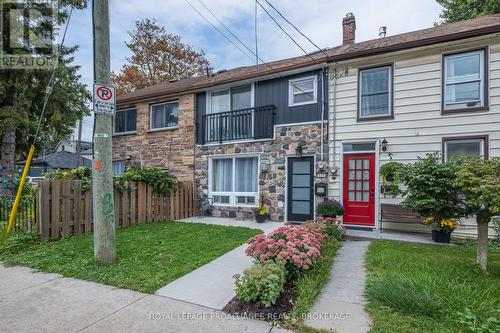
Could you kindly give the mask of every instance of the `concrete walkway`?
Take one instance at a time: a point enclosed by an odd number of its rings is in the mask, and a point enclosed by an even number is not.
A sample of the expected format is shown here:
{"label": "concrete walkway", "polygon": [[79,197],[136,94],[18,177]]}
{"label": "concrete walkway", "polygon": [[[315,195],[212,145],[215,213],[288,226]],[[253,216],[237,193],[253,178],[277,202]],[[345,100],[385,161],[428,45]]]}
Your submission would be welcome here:
{"label": "concrete walkway", "polygon": [[344,242],[336,257],[332,268],[330,281],[325,285],[318,298],[313,306],[305,323],[308,326],[319,329],[333,330],[338,333],[365,333],[369,331],[370,327],[370,320],[367,314],[364,310],[365,301],[364,296],[365,279],[364,258],[370,241],[348,241]]}
{"label": "concrete walkway", "polygon": [[350,229],[346,229],[346,238],[351,239],[366,240],[377,239],[406,242],[406,243],[421,244],[438,245],[442,245],[442,243],[435,243],[431,238],[431,234],[429,233],[402,232],[397,231],[381,230],[368,230]]}
{"label": "concrete walkway", "polygon": [[[241,273],[252,265],[252,260],[245,255],[246,243],[209,263],[193,271],[170,283],[156,292],[157,295],[163,296],[215,309],[220,310],[235,296],[233,275],[237,273]],[[275,222],[267,222],[259,224],[254,221],[243,221],[232,219],[208,217],[194,217],[185,219],[178,221],[189,223],[201,223],[231,226],[242,226],[251,228],[260,229],[267,233],[272,231],[283,225],[283,223]]]}
{"label": "concrete walkway", "polygon": [[166,332],[170,333],[187,332],[222,332],[283,333],[288,331],[271,327],[268,323],[258,320],[231,318],[226,314],[215,310],[159,296],[146,294],[86,281],[63,277],[58,274],[35,273],[28,268],[18,267],[6,268],[0,264],[0,333],[27,332],[110,332]]}

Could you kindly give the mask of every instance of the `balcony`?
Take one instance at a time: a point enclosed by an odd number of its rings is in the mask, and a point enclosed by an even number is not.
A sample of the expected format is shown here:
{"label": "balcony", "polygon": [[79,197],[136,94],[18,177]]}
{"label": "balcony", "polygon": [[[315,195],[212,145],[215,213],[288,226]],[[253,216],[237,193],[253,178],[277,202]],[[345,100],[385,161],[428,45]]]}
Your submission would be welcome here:
{"label": "balcony", "polygon": [[258,107],[217,113],[207,114],[202,116],[201,131],[202,144],[209,143],[244,140],[252,140],[272,138],[274,129],[274,105]]}

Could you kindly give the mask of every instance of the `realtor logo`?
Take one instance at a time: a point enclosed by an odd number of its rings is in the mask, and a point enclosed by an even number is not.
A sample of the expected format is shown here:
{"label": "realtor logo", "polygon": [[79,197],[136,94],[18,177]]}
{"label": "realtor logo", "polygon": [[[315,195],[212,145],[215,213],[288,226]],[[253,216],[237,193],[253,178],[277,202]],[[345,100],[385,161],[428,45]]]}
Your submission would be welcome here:
{"label": "realtor logo", "polygon": [[54,63],[56,59],[57,46],[54,42],[55,39],[58,9],[56,0],[0,0],[0,30],[1,34],[0,47],[0,69],[49,69],[54,67]]}

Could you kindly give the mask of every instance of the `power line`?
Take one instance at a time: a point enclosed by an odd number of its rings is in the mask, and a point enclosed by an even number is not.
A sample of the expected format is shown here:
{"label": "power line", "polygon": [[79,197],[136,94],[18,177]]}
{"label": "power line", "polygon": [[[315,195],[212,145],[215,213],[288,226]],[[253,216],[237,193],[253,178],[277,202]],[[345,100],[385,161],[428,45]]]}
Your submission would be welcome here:
{"label": "power line", "polygon": [[[221,23],[224,28],[234,37],[250,52],[258,59],[256,68],[258,72],[258,61],[260,61],[263,65],[267,66],[271,70],[275,69],[268,63],[264,61],[259,57],[257,52],[255,52],[249,48],[246,44],[242,42],[240,38],[239,38],[224,24],[222,22],[201,0],[198,0],[211,14],[219,23]],[[192,8],[206,21],[218,32],[221,34],[229,41],[234,45],[244,54],[252,60],[253,63],[254,59],[249,56],[228,37],[219,29],[213,24],[203,15],[187,0],[185,0],[190,6]],[[318,99],[314,97],[314,95],[308,92],[304,91],[299,87],[296,86],[296,89],[303,93],[312,98],[314,102],[318,102]],[[274,73],[270,75],[274,75],[279,78],[283,78],[283,76],[278,73]],[[322,66],[313,59],[316,64],[322,67]],[[259,2],[256,0],[256,6]],[[258,51],[257,46],[255,51]],[[257,15],[255,19],[257,22]],[[259,75],[256,73],[256,77]],[[323,103],[327,103],[324,100]],[[256,41],[257,44],[257,38]]]}
{"label": "power line", "polygon": [[268,11],[258,0],[256,0],[257,3],[265,12],[274,22],[280,29],[280,30],[288,36],[293,42],[293,43],[303,51],[305,55],[312,59],[314,63],[321,66],[322,67],[323,66],[318,63],[317,63],[315,59],[287,32],[279,23]]}
{"label": "power line", "polygon": [[254,58],[250,56],[244,51],[226,35],[209,20],[197,9],[193,6],[189,0],[184,0],[194,11],[208,23],[218,32],[223,36],[233,45],[237,48],[250,59],[251,59],[253,63]]}
{"label": "power line", "polygon": [[321,48],[311,40],[308,36],[303,33],[289,20],[274,6],[268,0],[264,0],[272,9],[278,13],[280,17],[284,20],[290,25],[302,36],[306,39],[314,46],[320,51],[327,56],[328,56],[324,49]]}
{"label": "power line", "polygon": [[33,141],[33,145],[35,145],[41,125],[43,116],[50,96],[52,92],[55,77],[55,73],[59,62],[59,57],[62,52],[63,47],[71,18],[72,17],[73,7],[71,7],[66,25],[61,42],[59,46],[54,65],[46,90],[43,104]]}

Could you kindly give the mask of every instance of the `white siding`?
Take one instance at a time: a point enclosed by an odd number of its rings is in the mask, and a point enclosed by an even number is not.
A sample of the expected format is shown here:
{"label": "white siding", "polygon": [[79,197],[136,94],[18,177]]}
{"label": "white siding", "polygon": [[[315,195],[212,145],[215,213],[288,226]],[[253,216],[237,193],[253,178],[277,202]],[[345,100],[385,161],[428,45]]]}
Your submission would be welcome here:
{"label": "white siding", "polygon": [[[348,74],[338,78],[334,88],[333,65],[330,66],[329,95],[330,122],[329,131],[329,154],[330,164],[340,168],[341,158],[340,154],[342,142],[379,141],[385,138],[388,142],[387,152],[380,151],[378,164],[383,164],[391,160],[390,153],[393,161],[408,163],[414,162],[419,156],[423,157],[427,153],[441,151],[443,137],[456,136],[489,135],[489,156],[500,156],[500,39],[497,35],[490,38],[472,41],[465,41],[397,54],[393,56],[387,55],[377,61],[375,56],[368,59],[359,59],[341,64],[342,68],[348,67]],[[441,115],[441,61],[443,52],[457,51],[489,45],[489,53],[486,58],[489,62],[489,111],[460,113]],[[394,119],[385,120],[357,121],[357,87],[358,67],[390,63],[394,63]],[[337,199],[341,199],[341,188],[342,176],[340,172],[335,179],[330,179],[329,190],[330,195]],[[466,226],[460,228],[463,233],[475,233],[474,223],[469,221]],[[380,198],[380,202],[396,203],[401,200]]]}

